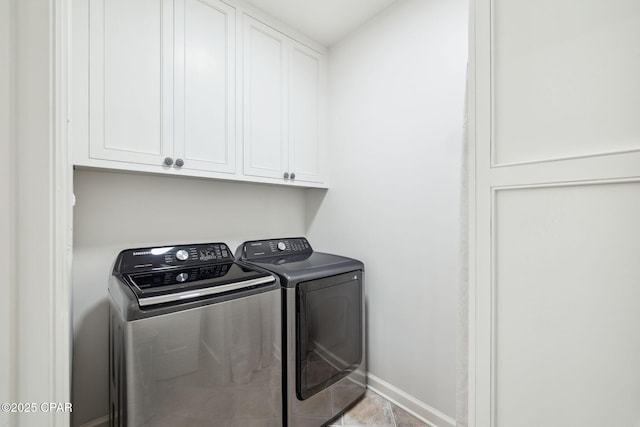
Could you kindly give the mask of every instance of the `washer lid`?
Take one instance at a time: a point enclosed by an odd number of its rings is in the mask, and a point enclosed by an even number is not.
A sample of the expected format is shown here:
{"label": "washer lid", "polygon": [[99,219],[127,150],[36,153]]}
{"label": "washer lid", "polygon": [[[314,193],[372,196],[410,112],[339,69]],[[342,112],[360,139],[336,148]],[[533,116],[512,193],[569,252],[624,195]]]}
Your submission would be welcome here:
{"label": "washer lid", "polygon": [[146,306],[194,299],[271,284],[276,280],[271,274],[260,272],[231,262],[200,265],[194,265],[189,267],[165,269],[127,274],[123,275],[123,279],[135,293],[140,306]]}

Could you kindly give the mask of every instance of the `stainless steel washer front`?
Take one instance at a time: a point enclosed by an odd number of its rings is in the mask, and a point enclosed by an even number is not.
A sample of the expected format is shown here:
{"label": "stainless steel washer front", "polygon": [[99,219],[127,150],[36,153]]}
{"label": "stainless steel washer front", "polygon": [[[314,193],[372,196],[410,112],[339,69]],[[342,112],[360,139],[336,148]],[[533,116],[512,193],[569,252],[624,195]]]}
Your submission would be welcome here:
{"label": "stainless steel washer front", "polygon": [[[148,298],[156,298],[160,295],[179,295],[179,300],[153,304],[149,302],[166,300],[150,299],[141,303],[138,289],[132,288],[133,281],[117,270],[110,280],[110,374],[111,426],[127,426],[131,427],[207,425],[225,427],[255,425],[275,427],[282,425],[281,346],[281,294],[277,279],[270,274],[254,271],[229,262],[228,255],[218,263],[207,259],[205,264],[194,261],[183,267],[179,258],[172,259],[178,266],[167,265],[133,273],[141,284],[154,282],[158,285]],[[161,292],[168,287],[172,289],[170,293]]]}

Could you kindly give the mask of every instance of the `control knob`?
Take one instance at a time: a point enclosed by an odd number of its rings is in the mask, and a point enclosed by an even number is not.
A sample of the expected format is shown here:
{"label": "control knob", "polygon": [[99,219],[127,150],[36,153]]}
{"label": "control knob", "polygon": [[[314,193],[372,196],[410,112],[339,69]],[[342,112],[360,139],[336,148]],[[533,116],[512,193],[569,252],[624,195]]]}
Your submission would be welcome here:
{"label": "control knob", "polygon": [[181,282],[179,283],[185,282],[188,278],[188,274],[183,272],[184,273],[179,273],[176,277],[176,281]]}
{"label": "control knob", "polygon": [[283,242],[279,242],[277,245],[278,250],[283,251],[286,249],[286,244]]}
{"label": "control knob", "polygon": [[180,250],[178,250],[175,255],[178,260],[183,261],[187,260],[189,258],[189,254],[186,250],[182,249]]}

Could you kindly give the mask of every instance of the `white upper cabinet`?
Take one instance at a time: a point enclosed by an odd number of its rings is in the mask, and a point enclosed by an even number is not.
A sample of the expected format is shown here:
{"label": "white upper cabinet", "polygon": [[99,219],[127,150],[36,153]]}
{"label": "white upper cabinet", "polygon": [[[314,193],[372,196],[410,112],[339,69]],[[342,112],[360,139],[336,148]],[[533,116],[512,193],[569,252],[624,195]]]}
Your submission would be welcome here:
{"label": "white upper cabinet", "polygon": [[243,78],[244,100],[244,174],[255,176],[286,179],[292,181],[323,182],[321,171],[322,155],[321,133],[322,111],[323,55],[292,39],[246,14],[244,20],[244,73]]}
{"label": "white upper cabinet", "polygon": [[322,159],[322,111],[321,85],[323,80],[322,70],[323,64],[321,55],[301,44],[294,43],[290,52],[289,107],[288,122],[289,136],[289,166],[291,173],[295,173],[295,180],[318,182],[322,182],[322,173],[321,169]]}
{"label": "white upper cabinet", "polygon": [[244,26],[244,150],[244,174],[281,179],[287,168],[287,112],[288,108],[287,97],[286,37],[281,33],[245,15]]}
{"label": "white upper cabinet", "polygon": [[310,187],[326,187],[321,171],[324,152],[323,114],[325,67],[324,48],[288,29],[281,24],[240,2],[236,5],[233,0],[73,0],[73,67],[71,128],[75,165]]}
{"label": "white upper cabinet", "polygon": [[175,87],[175,158],[184,160],[184,168],[225,172],[235,172],[235,10],[224,3],[213,0],[176,0]]}
{"label": "white upper cabinet", "polygon": [[161,165],[164,157],[172,155],[173,145],[173,125],[172,78],[173,74],[172,49],[172,2],[167,0],[142,0],[133,2],[126,0],[91,0],[89,6],[89,154],[91,158]]}
{"label": "white upper cabinet", "polygon": [[144,0],[132,2],[125,0],[92,0],[90,4],[89,47],[90,84],[89,97],[90,122],[89,129],[89,158],[177,168],[219,172],[235,172],[235,12],[233,8],[217,0]]}

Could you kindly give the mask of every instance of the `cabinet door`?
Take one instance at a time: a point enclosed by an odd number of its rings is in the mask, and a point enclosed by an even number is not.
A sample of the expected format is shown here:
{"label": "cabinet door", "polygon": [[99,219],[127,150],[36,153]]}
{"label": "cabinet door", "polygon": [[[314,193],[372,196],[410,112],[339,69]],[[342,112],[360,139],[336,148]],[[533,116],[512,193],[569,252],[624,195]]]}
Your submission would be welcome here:
{"label": "cabinet door", "polygon": [[288,109],[286,94],[287,90],[286,45],[285,36],[269,27],[245,15],[244,20],[244,80],[243,84],[244,96],[244,174],[249,175],[276,178],[282,178],[282,174],[287,171],[287,136],[286,113]]}
{"label": "cabinet door", "polygon": [[295,180],[300,181],[322,182],[321,172],[322,148],[321,140],[322,136],[322,109],[321,89],[323,73],[323,60],[322,55],[303,45],[294,43],[290,51],[289,98],[289,166],[290,172],[295,173]]}
{"label": "cabinet door", "polygon": [[89,51],[89,135],[90,145],[89,154],[91,158],[160,165],[165,156],[171,156],[173,149],[172,84],[173,2],[169,0],[90,0]]}
{"label": "cabinet door", "polygon": [[233,173],[235,169],[235,9],[217,0],[176,0],[175,87],[175,157],[184,160],[184,169],[191,169]]}

